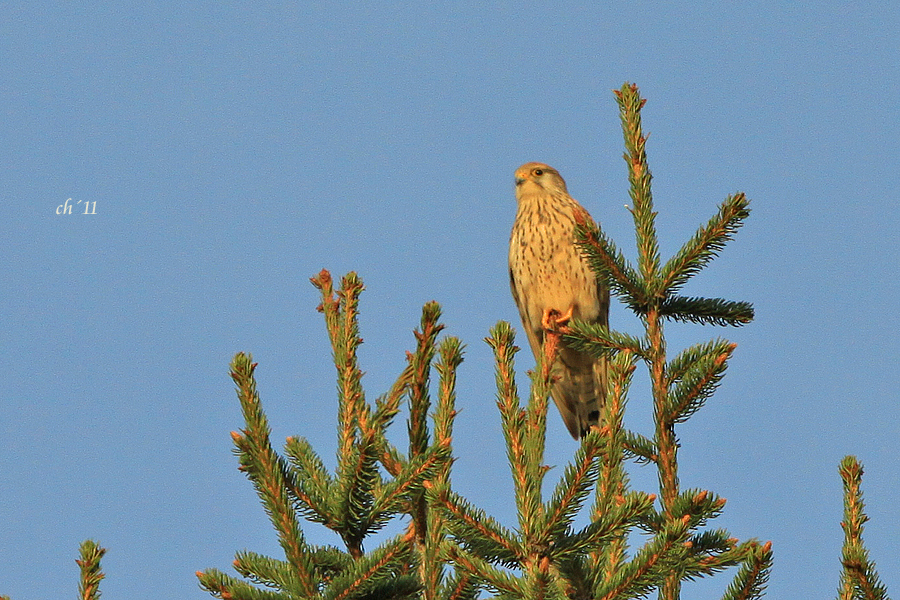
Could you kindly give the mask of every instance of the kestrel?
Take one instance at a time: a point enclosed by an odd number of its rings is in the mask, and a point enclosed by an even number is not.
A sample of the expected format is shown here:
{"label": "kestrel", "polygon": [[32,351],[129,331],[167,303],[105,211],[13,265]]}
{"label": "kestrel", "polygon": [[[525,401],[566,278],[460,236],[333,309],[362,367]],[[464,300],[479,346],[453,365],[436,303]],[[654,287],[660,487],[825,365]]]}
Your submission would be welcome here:
{"label": "kestrel", "polygon": [[[557,171],[546,164],[532,162],[520,166],[515,173],[517,211],[510,238],[509,265],[511,290],[535,358],[540,357],[546,330],[562,325],[570,318],[608,326],[609,290],[599,282],[574,243],[575,211],[587,212],[568,194],[565,182]],[[606,387],[606,361],[567,347],[563,344],[551,371],[555,380],[551,394],[570,433],[577,440],[598,424]]]}

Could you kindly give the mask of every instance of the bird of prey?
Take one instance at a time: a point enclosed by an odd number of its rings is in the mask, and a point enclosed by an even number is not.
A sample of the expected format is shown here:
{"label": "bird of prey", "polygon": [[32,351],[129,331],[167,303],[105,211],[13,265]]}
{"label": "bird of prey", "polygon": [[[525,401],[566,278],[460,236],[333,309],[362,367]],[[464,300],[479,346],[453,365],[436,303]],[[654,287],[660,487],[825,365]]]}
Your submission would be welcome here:
{"label": "bird of prey", "polygon": [[[509,265],[511,290],[535,358],[541,355],[546,330],[562,325],[571,318],[608,326],[609,290],[599,283],[574,242],[575,213],[579,211],[590,218],[585,210],[569,195],[564,181],[556,169],[542,163],[530,162],[519,167],[515,173],[517,211],[510,238]],[[596,358],[560,344],[558,358],[550,371],[555,380],[550,392],[572,437],[577,440],[598,424],[606,387],[606,360]]]}

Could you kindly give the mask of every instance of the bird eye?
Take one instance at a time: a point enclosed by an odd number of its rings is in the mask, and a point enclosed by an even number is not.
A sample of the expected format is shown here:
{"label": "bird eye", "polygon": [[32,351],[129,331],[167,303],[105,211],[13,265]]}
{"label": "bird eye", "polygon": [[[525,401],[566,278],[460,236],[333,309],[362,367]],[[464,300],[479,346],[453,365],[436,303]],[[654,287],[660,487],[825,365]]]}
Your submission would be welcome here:
{"label": "bird eye", "polygon": [[541,169],[535,169],[534,168],[533,173],[536,176],[540,176],[543,174],[543,170]]}

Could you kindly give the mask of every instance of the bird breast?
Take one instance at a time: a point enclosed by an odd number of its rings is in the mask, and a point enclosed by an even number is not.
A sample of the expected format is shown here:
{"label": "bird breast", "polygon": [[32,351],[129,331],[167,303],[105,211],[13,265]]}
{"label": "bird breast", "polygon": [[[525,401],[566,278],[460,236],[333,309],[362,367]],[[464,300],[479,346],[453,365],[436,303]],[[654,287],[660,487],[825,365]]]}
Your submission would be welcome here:
{"label": "bird breast", "polygon": [[595,319],[598,302],[595,279],[574,243],[574,206],[556,197],[552,203],[526,196],[521,198],[511,236],[510,251],[510,264],[519,294],[519,298],[528,304],[525,308],[531,320],[539,319],[545,309],[555,309],[563,313],[573,306],[573,317],[581,319]]}

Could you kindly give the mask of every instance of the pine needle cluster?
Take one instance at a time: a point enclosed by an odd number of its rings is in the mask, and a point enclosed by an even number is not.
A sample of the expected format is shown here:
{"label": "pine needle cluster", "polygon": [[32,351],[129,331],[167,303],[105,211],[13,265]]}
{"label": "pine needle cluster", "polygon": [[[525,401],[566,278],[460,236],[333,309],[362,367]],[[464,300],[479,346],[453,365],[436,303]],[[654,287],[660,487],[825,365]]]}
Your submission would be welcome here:
{"label": "pine needle cluster", "polygon": [[863,543],[862,537],[863,525],[869,518],[865,515],[861,487],[861,481],[863,473],[863,467],[854,456],[847,456],[842,460],[839,469],[844,488],[844,519],[841,524],[845,535],[841,561],[842,569],[838,593],[838,600],[887,600],[887,589],[882,583]]}
{"label": "pine needle cluster", "polygon": [[[197,573],[202,587],[220,598],[388,599],[421,597],[454,599],[474,597],[475,587],[467,575],[448,577],[439,558],[443,536],[440,516],[427,508],[425,489],[449,478],[456,368],[462,360],[461,344],[452,337],[438,343],[440,307],[435,303],[426,303],[416,335],[417,349],[407,355],[407,366],[386,394],[369,403],[363,391],[356,351],[362,342],[358,332],[358,301],[364,285],[353,272],[345,277],[336,291],[329,273],[325,270],[311,281],[323,294],[319,310],[324,313],[338,379],[338,437],[337,468],[332,474],[305,438],[289,437],[280,456],[270,444],[270,430],[257,393],[252,358],[242,352],[232,362],[232,372],[247,427],[232,434],[241,470],[250,478],[275,528],[285,555],[284,561],[244,551],[238,554],[233,567],[250,583],[213,569]],[[405,397],[409,404],[409,450],[402,452],[388,441],[385,434]],[[299,523],[303,519],[324,526],[339,535],[345,548],[313,546],[306,541]],[[407,530],[366,552],[364,541],[400,515],[410,517]],[[431,424],[428,417],[431,404],[429,378],[433,367],[439,375],[439,397]]]}

